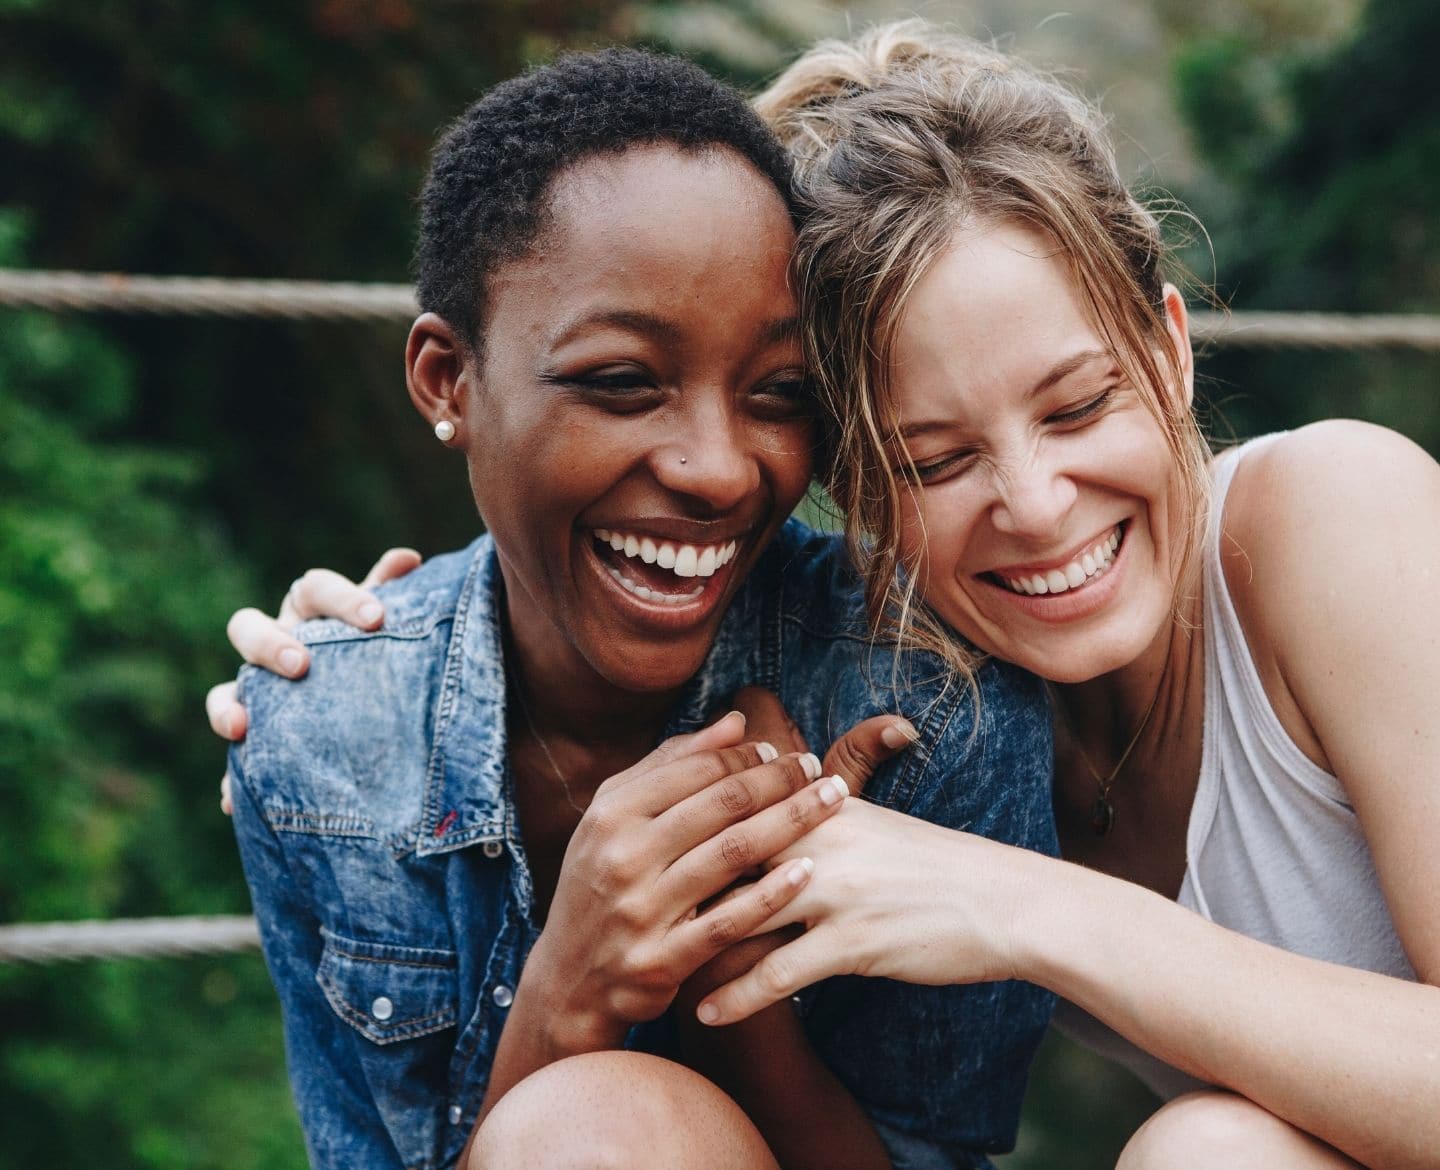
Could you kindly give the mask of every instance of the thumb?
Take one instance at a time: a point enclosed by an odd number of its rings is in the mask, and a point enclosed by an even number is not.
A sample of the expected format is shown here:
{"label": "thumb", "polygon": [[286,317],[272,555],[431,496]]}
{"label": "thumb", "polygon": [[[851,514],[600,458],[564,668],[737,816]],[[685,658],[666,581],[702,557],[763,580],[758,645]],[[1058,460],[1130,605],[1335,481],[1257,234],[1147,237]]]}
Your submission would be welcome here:
{"label": "thumb", "polygon": [[869,718],[853,727],[831,746],[823,761],[822,774],[838,775],[846,781],[853,796],[862,792],[878,767],[919,738],[919,734],[909,721],[900,716],[886,715]]}

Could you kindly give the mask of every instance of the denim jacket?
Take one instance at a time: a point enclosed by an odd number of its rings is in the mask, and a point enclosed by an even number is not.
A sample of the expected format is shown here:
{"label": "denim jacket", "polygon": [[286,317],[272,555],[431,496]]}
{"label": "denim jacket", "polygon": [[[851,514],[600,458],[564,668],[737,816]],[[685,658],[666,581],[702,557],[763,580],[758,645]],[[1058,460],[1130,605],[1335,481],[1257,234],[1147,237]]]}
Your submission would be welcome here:
{"label": "denim jacket", "polygon": [[[236,831],[270,969],[281,1000],[292,1083],[314,1165],[355,1170],[427,1170],[454,1165],[473,1126],[520,970],[538,932],[507,760],[498,562],[492,541],[482,536],[467,550],[436,558],[384,589],[387,622],[375,633],[321,621],[303,627],[313,665],[299,683],[249,669],[241,673],[250,731],[232,753]],[[873,777],[866,798],[935,822],[1053,853],[1049,723],[1039,685],[1019,670],[991,663],[980,672],[980,702],[964,687],[945,684],[939,663],[913,654],[900,661],[903,690],[894,700],[894,655],[869,638],[857,583],[838,542],[790,522],[735,596],[706,663],[674,710],[669,733],[697,728],[746,683],[776,690],[810,743],[820,751],[861,718],[899,709],[917,725],[921,740]],[[1023,982],[937,988],[847,977],[825,982],[797,999],[811,1045],[876,1123],[899,1165],[971,1166],[1013,1145],[1027,1069],[1051,1010],[1049,994]],[[665,1028],[651,1025],[632,1033],[633,1044],[663,1053]]]}

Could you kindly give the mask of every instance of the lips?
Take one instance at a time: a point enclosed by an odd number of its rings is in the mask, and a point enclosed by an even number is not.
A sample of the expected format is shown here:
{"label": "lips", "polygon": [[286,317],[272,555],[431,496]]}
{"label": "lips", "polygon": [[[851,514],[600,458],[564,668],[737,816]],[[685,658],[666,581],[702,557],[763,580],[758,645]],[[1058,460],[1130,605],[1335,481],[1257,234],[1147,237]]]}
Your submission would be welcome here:
{"label": "lips", "polygon": [[1123,539],[1125,526],[1121,522],[1062,564],[1041,570],[1008,569],[996,570],[988,574],[991,579],[1016,593],[1028,596],[1060,595],[1082,587],[1104,575],[1113,564]]}
{"label": "lips", "polygon": [[679,620],[680,612],[708,611],[724,592],[724,584],[732,574],[726,569],[733,564],[745,541],[739,537],[705,543],[691,543],[640,530],[592,529],[592,548],[601,568],[615,585],[652,611],[671,610]]}

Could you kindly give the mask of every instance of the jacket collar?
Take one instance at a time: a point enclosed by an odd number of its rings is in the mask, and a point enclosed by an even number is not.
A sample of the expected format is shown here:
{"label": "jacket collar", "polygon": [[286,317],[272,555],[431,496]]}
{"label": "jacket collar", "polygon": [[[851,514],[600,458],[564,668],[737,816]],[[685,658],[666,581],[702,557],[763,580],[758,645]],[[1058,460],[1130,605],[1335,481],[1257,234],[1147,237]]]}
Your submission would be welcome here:
{"label": "jacket collar", "polygon": [[421,856],[448,852],[484,840],[501,840],[506,832],[507,733],[505,715],[505,685],[500,600],[502,596],[499,564],[493,541],[487,534],[478,541],[456,606],[434,715],[435,727],[425,783],[416,853]]}
{"label": "jacket collar", "polygon": [[[505,680],[501,606],[504,591],[494,541],[487,535],[478,540],[456,605],[434,717],[435,727],[426,777],[416,852],[420,856],[444,853],[483,841],[504,839],[514,829],[509,808]],[[667,725],[666,736],[693,730],[718,714],[736,690],[750,684],[779,688],[780,573],[769,554],[758,563],[732,602],[703,667],[685,688]]]}

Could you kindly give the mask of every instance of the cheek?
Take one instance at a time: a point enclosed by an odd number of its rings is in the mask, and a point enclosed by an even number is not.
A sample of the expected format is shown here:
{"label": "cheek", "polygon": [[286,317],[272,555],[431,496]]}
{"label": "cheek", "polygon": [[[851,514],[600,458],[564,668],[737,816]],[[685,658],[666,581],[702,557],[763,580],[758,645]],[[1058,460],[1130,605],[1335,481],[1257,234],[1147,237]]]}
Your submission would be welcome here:
{"label": "cheek", "polygon": [[962,484],[955,482],[915,493],[903,492],[901,510],[901,548],[907,564],[914,565],[922,581],[933,581],[939,589],[946,589],[946,583],[967,577],[963,566],[967,563],[977,525],[974,507]]}
{"label": "cheek", "polygon": [[777,509],[786,516],[797,507],[807,491],[812,477],[817,433],[813,424],[797,422],[780,426],[767,427],[753,437],[754,449],[773,487]]}

